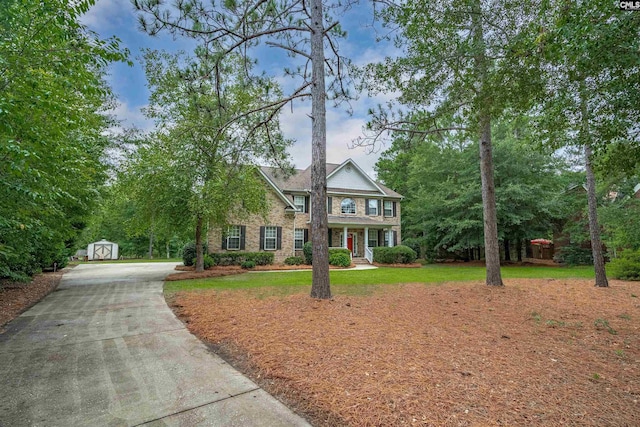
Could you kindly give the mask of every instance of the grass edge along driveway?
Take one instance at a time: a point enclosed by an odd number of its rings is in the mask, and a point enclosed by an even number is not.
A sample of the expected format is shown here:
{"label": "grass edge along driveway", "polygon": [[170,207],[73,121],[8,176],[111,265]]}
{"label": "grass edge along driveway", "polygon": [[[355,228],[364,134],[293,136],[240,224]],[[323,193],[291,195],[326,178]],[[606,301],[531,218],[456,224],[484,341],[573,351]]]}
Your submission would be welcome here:
{"label": "grass edge along driveway", "polygon": [[[439,283],[457,281],[471,281],[484,280],[486,272],[484,267],[476,266],[457,266],[432,264],[419,268],[399,268],[383,267],[373,270],[330,271],[331,286],[339,286],[338,293],[344,290],[341,286],[394,284],[409,283]],[[232,289],[246,289],[268,287],[287,288],[294,287],[311,286],[312,271],[305,271],[281,273],[275,272],[265,272],[227,276],[215,278],[199,279],[165,282],[165,292],[171,293],[178,291],[213,289],[227,290]],[[532,267],[508,266],[501,269],[503,278],[508,279],[526,278],[557,279],[580,278],[585,279],[594,278],[593,266],[569,267]]]}

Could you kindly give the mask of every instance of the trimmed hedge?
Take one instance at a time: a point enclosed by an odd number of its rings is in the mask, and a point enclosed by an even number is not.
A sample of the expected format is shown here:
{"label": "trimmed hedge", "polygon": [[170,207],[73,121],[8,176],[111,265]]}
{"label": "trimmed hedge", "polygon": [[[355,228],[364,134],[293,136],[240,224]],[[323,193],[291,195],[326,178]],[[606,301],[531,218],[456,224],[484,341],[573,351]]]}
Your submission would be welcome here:
{"label": "trimmed hedge", "polygon": [[250,261],[255,263],[255,265],[269,265],[274,263],[274,253],[270,252],[225,252],[223,253],[211,253],[210,255],[213,259],[216,265],[224,266],[235,265],[241,266],[246,261]]}
{"label": "trimmed hedge", "polygon": [[[335,254],[345,254],[349,259],[349,264],[350,266],[351,255],[351,251],[346,248],[329,248],[328,252],[329,260],[331,260],[331,256]],[[305,264],[312,265],[312,247],[311,242],[306,242],[303,247],[303,251],[305,259]],[[331,262],[331,261],[328,262],[332,265]]]}
{"label": "trimmed hedge", "polygon": [[246,269],[251,269],[255,267],[256,265],[257,264],[253,261],[245,261],[241,263],[241,268]]}
{"label": "trimmed hedge", "polygon": [[415,251],[407,246],[400,245],[393,247],[377,247],[373,248],[373,261],[382,264],[409,264],[415,262],[417,255]]}
{"label": "trimmed hedge", "polygon": [[611,277],[623,280],[631,280],[636,281],[640,280],[640,250],[633,251],[631,250],[624,250],[618,258],[612,259],[608,266],[608,270]]}
{"label": "trimmed hedge", "polygon": [[345,248],[329,248],[328,252],[329,256],[330,257],[335,254],[344,254],[351,258],[351,252],[349,249]]}
{"label": "trimmed hedge", "polygon": [[346,254],[342,252],[335,252],[329,255],[329,264],[333,266],[345,267],[349,267],[351,263],[351,260],[350,255]]}
{"label": "trimmed hedge", "polygon": [[289,265],[299,265],[304,263],[304,259],[302,257],[296,256],[293,256],[289,257],[284,260],[284,264]]}

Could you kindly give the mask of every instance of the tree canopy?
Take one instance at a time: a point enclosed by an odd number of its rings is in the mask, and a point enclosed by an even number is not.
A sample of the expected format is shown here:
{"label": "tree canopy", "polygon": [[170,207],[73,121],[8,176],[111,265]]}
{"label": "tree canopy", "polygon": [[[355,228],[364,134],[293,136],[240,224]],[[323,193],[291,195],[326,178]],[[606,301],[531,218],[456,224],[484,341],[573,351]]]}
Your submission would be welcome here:
{"label": "tree canopy", "polygon": [[[483,245],[483,215],[476,142],[450,138],[430,137],[408,148],[400,137],[391,148],[385,152],[376,166],[379,176],[385,183],[404,192],[407,196],[403,209],[403,232],[406,239],[416,238],[432,258],[439,252],[451,252],[467,259],[467,252]],[[563,161],[549,154],[545,154],[535,150],[525,138],[519,139],[514,138],[514,126],[503,122],[495,126],[495,142],[494,146],[497,217],[500,240],[504,242],[516,242],[539,237],[551,237],[554,221],[565,216],[561,194],[566,183],[560,175],[568,168]]]}
{"label": "tree canopy", "polygon": [[0,195],[3,201],[0,205],[0,277],[22,278],[54,263],[63,264],[74,239],[85,223],[98,189],[106,179],[103,155],[110,142],[103,133],[111,123],[105,111],[112,105],[113,97],[103,78],[106,67],[111,61],[125,61],[128,53],[120,47],[117,39],[102,40],[79,23],[79,18],[94,2],[90,0],[71,2],[55,0],[42,3],[23,0],[7,0],[0,4]]}
{"label": "tree canopy", "polygon": [[259,112],[237,118],[280,95],[279,88],[272,82],[263,78],[248,77],[242,70],[244,65],[238,56],[229,55],[222,61],[212,61],[209,50],[199,47],[193,57],[149,51],[145,55],[145,68],[152,93],[146,114],[157,122],[157,130],[144,138],[125,164],[119,179],[121,185],[129,189],[137,208],[140,229],[151,228],[161,230],[190,227],[194,230],[198,253],[196,269],[203,269],[202,239],[207,227],[224,227],[233,219],[248,213],[264,213],[268,207],[264,196],[265,186],[256,169],[257,165],[268,162],[286,170],[289,166],[286,149],[290,142],[281,135],[277,118],[265,119],[269,112]]}

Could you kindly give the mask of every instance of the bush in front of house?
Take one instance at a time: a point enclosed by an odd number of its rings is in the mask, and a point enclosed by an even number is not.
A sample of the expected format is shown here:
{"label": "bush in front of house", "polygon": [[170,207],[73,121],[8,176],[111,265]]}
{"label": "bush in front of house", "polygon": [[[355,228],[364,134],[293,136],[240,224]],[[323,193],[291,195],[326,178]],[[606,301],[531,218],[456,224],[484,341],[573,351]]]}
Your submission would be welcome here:
{"label": "bush in front of house", "polygon": [[409,264],[415,262],[417,255],[415,251],[407,246],[400,245],[393,247],[377,247],[373,248],[373,261],[382,264]]}
{"label": "bush in front of house", "polygon": [[225,266],[236,265],[241,266],[243,262],[248,261],[254,262],[257,265],[269,265],[274,263],[274,253],[270,252],[224,252],[222,253],[214,253],[210,254],[216,265]]}
{"label": "bush in front of house", "polygon": [[302,257],[296,256],[293,256],[289,257],[284,260],[284,264],[289,265],[299,265],[304,263],[304,259]]}
{"label": "bush in front of house", "polygon": [[330,258],[333,254],[344,254],[351,258],[351,252],[349,249],[345,248],[329,248],[328,253]]}
{"label": "bush in front of house", "polygon": [[[191,242],[186,244],[183,248],[183,256],[182,254],[183,261],[184,266],[194,266],[196,259],[196,246],[195,242]],[[207,254],[207,248],[205,244],[203,244],[203,254]]]}
{"label": "bush in front of house", "polygon": [[245,261],[241,263],[241,268],[246,269],[250,269],[255,268],[256,264],[254,261]]}
{"label": "bush in front of house", "polygon": [[405,239],[402,241],[402,245],[410,247],[411,249],[415,251],[418,257],[420,257],[421,252],[421,248],[424,238],[417,238],[413,237],[415,238],[409,238]]}
{"label": "bush in front of house", "polygon": [[[305,260],[305,264],[312,265],[312,247],[311,242],[306,242],[303,247],[303,252]],[[349,259],[349,264],[350,266],[351,255],[351,251],[346,248],[329,248],[328,251],[329,259],[331,259],[331,256],[335,254],[345,254]],[[330,261],[331,266],[332,265]]]}
{"label": "bush in front of house", "polygon": [[342,252],[335,252],[329,255],[329,264],[333,266],[344,267],[349,267],[351,264],[351,260],[350,255],[346,254]]}
{"label": "bush in front of house", "polygon": [[626,250],[621,252],[619,258],[612,259],[608,266],[608,271],[610,276],[616,279],[625,280],[632,280],[636,281],[640,280],[640,250],[632,251],[634,250]]}
{"label": "bush in front of house", "polygon": [[312,245],[310,241],[305,243],[304,242],[303,249],[304,258],[305,260],[305,264],[310,265],[312,264]]}
{"label": "bush in front of house", "polygon": [[216,265],[214,260],[210,255],[206,254],[203,257],[203,261],[204,269],[208,269]]}

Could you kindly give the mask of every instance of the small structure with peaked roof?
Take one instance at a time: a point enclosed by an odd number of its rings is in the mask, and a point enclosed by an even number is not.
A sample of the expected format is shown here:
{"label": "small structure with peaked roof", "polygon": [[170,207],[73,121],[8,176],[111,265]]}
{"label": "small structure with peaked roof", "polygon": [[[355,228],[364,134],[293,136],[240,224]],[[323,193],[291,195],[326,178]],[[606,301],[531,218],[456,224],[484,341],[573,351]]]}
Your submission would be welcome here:
{"label": "small structure with peaked roof", "polygon": [[102,239],[103,240],[89,244],[87,250],[87,257],[89,261],[94,260],[114,260],[118,259],[119,253],[119,245],[115,243]]}

